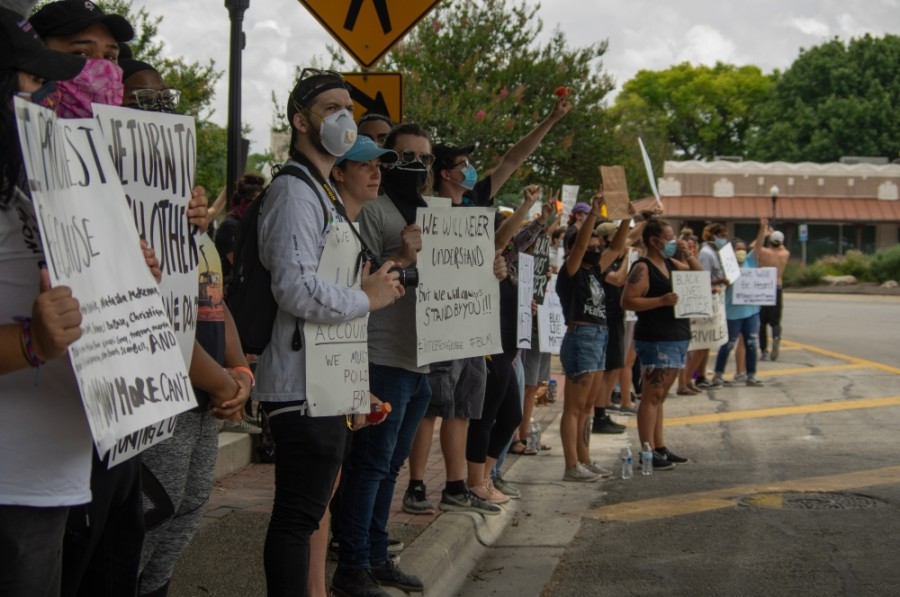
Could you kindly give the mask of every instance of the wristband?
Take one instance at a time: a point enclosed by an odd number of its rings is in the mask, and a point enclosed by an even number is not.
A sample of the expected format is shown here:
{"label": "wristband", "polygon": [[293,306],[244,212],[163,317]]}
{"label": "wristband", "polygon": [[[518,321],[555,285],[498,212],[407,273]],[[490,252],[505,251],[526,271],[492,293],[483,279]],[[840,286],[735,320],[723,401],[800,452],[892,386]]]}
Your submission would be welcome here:
{"label": "wristband", "polygon": [[44,361],[38,356],[34,350],[31,333],[31,318],[18,316],[13,318],[21,325],[20,342],[20,346],[23,356],[32,368],[37,368],[44,364]]}
{"label": "wristband", "polygon": [[238,371],[244,373],[250,377],[251,381],[251,388],[255,387],[255,377],[250,368],[245,366],[240,366],[236,367],[232,367],[231,370]]}

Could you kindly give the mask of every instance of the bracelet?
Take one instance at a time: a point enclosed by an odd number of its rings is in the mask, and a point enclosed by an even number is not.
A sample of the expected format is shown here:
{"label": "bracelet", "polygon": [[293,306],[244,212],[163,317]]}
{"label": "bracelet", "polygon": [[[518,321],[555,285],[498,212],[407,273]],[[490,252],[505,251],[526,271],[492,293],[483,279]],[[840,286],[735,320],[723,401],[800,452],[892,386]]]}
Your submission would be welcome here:
{"label": "bracelet", "polygon": [[250,377],[251,381],[251,388],[255,387],[255,377],[250,368],[245,366],[240,366],[236,367],[232,367],[231,370],[238,371],[244,373]]}
{"label": "bracelet", "polygon": [[31,333],[31,318],[18,316],[13,318],[21,325],[20,342],[20,348],[25,359],[31,367],[36,368],[44,364],[44,361],[38,356],[34,350]]}

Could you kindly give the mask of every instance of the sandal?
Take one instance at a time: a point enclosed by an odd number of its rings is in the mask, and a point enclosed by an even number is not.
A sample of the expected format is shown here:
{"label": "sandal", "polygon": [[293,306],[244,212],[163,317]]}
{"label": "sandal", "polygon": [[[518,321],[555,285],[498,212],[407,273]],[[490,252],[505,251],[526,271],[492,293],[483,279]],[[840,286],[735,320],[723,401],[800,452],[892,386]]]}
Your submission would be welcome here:
{"label": "sandal", "polygon": [[520,455],[527,454],[527,443],[522,440],[518,440],[511,445],[508,451],[509,454]]}
{"label": "sandal", "polygon": [[548,451],[552,449],[552,447],[544,444],[541,444],[540,449],[543,451]]}

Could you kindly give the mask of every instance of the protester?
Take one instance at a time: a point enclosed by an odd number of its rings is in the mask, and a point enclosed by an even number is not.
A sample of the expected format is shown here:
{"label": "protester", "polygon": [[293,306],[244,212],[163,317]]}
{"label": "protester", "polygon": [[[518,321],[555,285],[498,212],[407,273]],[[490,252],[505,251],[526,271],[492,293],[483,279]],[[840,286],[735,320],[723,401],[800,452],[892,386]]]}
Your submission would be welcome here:
{"label": "protester", "polygon": [[68,286],[50,287],[49,272],[40,266],[44,259],[33,205],[28,188],[11,99],[16,96],[39,104],[55,96],[55,81],[76,77],[86,62],[82,59],[46,49],[24,16],[0,7],[0,114],[0,320],[0,368],[4,398],[4,414],[0,423],[0,594],[12,597],[58,597],[60,590],[63,536],[69,508],[89,502],[92,439],[66,351],[69,345],[80,338],[82,320],[78,301]]}
{"label": "protester", "polygon": [[388,306],[404,294],[397,275],[388,271],[394,264],[388,260],[376,272],[369,261],[363,268],[360,290],[329,282],[315,274],[332,222],[346,220],[340,198],[326,179],[337,158],[351,148],[357,134],[348,89],[340,74],[305,68],[288,98],[287,116],[291,130],[291,157],[286,164],[300,168],[313,184],[293,175],[277,176],[270,186],[260,214],[259,231],[260,262],[272,273],[272,289],[278,308],[269,344],[258,359],[256,396],[267,413],[276,448],[275,476],[276,492],[264,550],[268,595],[307,595],[310,537],[324,514],[348,445],[350,431],[345,416],[311,417],[308,410],[306,355],[304,342],[295,340],[306,320],[334,323],[355,319]]}
{"label": "protester", "polygon": [[573,242],[575,237],[581,228],[591,210],[591,206],[583,202],[577,202],[573,207],[568,219],[568,225],[563,236],[562,245],[564,252],[567,258],[567,253]]}
{"label": "protester", "polygon": [[[231,206],[228,214],[219,226],[215,236],[215,246],[219,255],[222,265],[226,289],[231,279],[235,254],[239,241],[240,221],[246,211],[263,190],[265,186],[265,180],[261,175],[254,173],[244,173],[235,184],[235,190],[230,201]],[[209,212],[213,212],[219,200],[218,198]],[[224,197],[225,189],[220,196]]]}
{"label": "protester", "polygon": [[679,296],[672,291],[671,273],[676,270],[703,270],[697,258],[690,256],[686,241],[676,240],[672,227],[663,219],[651,218],[646,224],[642,234],[642,239],[647,252],[633,267],[623,291],[622,307],[637,312],[638,320],[635,329],[635,349],[642,368],[642,395],[637,417],[640,442],[648,442],[654,450],[652,466],[659,470],[669,470],[677,463],[688,462],[667,448],[664,436],[664,402],[679,370],[685,366],[686,355],[691,336],[689,319],[675,319],[674,308]]}
{"label": "protester", "polygon": [[368,112],[362,116],[358,122],[358,131],[359,135],[367,137],[374,141],[378,147],[382,148],[388,135],[395,125],[391,119],[384,115],[372,112]]}
{"label": "protester", "polygon": [[[338,565],[332,580],[333,591],[343,595],[388,595],[378,583],[411,591],[423,591],[420,579],[401,570],[387,553],[387,524],[397,476],[409,453],[415,433],[428,405],[431,394],[427,379],[428,367],[417,366],[415,311],[415,292],[408,292],[387,308],[370,315],[368,324],[369,378],[370,392],[392,405],[391,415],[381,425],[362,428],[354,435],[350,453],[345,463],[340,518],[340,549]],[[396,151],[400,159],[382,170],[382,195],[363,206],[359,217],[361,238],[378,259],[402,269],[414,268],[421,245],[421,229],[415,222],[416,208],[427,206],[420,192],[425,188],[434,158],[427,133],[420,126],[411,123],[395,127],[387,138],[384,147]]]}
{"label": "protester", "polygon": [[[761,353],[761,360],[777,360],[779,356],[782,329],[783,299],[783,274],[790,256],[790,252],[784,245],[784,234],[779,231],[773,231],[767,237],[769,246],[765,245],[761,233],[756,241],[754,249],[756,253],[759,267],[776,267],[777,274],[776,304],[772,306],[762,306],[760,313],[760,319],[761,325],[759,341]],[[768,329],[771,325],[773,338],[771,354],[768,350]]]}
{"label": "protester", "polygon": [[[718,251],[728,245],[728,238],[727,227],[720,223],[711,223],[704,227],[702,237],[704,241],[697,258],[705,270],[710,272],[712,293],[722,293],[728,284]],[[695,385],[699,389],[715,387],[714,381],[706,378],[709,348],[692,351],[686,367],[687,379],[697,373]]]}

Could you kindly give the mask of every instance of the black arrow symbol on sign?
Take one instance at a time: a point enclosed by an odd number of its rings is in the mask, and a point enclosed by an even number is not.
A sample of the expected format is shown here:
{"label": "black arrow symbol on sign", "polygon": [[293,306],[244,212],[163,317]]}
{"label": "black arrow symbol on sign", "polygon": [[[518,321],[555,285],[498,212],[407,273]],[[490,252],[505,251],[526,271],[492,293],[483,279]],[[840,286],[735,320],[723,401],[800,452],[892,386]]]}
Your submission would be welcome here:
{"label": "black arrow symbol on sign", "polygon": [[350,93],[351,99],[363,107],[367,113],[379,114],[385,116],[394,117],[388,113],[388,108],[381,92],[377,92],[374,99],[356,87],[350,84]]}
{"label": "black arrow symbol on sign", "polygon": [[[392,28],[388,11],[386,0],[372,0],[384,34],[390,33]],[[350,4],[344,26],[348,31],[353,31],[361,9],[363,4],[364,0],[352,0]]]}

